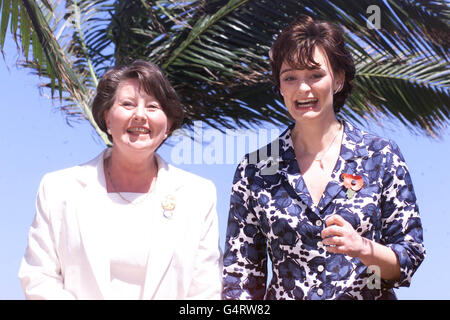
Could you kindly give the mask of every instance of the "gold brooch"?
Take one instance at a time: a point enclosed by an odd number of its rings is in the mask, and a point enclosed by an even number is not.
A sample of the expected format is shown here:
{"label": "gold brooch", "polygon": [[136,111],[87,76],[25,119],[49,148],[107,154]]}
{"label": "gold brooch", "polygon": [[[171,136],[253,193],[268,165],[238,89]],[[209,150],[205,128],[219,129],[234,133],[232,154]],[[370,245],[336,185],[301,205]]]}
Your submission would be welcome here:
{"label": "gold brooch", "polygon": [[174,210],[176,205],[175,196],[170,194],[165,196],[161,203],[162,207],[164,211],[163,213],[164,217],[168,218],[172,218],[173,214],[173,210]]}

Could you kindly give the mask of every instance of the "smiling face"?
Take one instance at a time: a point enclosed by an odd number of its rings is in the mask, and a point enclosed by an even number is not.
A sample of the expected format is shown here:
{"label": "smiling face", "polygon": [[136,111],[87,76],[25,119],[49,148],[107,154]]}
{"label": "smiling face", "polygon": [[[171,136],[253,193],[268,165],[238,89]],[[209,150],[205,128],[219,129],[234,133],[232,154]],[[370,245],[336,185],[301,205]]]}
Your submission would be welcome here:
{"label": "smiling face", "polygon": [[117,89],[114,102],[111,108],[104,113],[106,125],[109,130],[114,142],[114,147],[129,151],[139,151],[154,152],[163,141],[170,127],[169,121],[159,102],[153,95],[146,93],[140,85],[138,80],[133,78],[122,81]]}
{"label": "smiling face", "polygon": [[290,115],[297,121],[302,121],[310,119],[325,117],[335,117],[333,107],[333,95],[343,81],[343,75],[334,75],[329,63],[325,51],[319,47],[315,47],[313,57],[315,62],[320,65],[314,69],[296,69],[283,61],[280,72],[280,91],[283,96],[285,104]]}

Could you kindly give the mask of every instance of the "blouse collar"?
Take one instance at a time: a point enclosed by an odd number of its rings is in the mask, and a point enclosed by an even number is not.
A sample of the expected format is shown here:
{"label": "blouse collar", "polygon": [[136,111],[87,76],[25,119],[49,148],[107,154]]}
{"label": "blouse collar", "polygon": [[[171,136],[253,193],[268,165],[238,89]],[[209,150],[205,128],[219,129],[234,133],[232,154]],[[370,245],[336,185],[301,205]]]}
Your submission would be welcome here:
{"label": "blouse collar", "polygon": [[[340,156],[343,160],[351,160],[368,156],[368,152],[366,144],[364,142],[364,135],[362,131],[346,121],[340,120],[344,127]],[[292,138],[292,130],[295,124],[293,123],[279,136],[279,161],[291,163],[290,162],[295,159],[295,155]]]}
{"label": "blouse collar", "polygon": [[[317,207],[313,205],[313,202],[299,169],[292,142],[291,134],[294,124],[291,124],[280,136],[277,142],[279,145],[279,153],[277,162],[278,166],[277,172],[284,176],[295,193],[313,212],[318,213],[323,210],[338,193],[343,189],[343,185],[340,179],[341,174],[348,168],[345,164],[368,156],[368,150],[364,138],[364,133],[360,130],[349,123],[341,120],[344,126],[344,129],[341,148],[339,156],[331,178]],[[348,167],[355,167],[351,165]]]}

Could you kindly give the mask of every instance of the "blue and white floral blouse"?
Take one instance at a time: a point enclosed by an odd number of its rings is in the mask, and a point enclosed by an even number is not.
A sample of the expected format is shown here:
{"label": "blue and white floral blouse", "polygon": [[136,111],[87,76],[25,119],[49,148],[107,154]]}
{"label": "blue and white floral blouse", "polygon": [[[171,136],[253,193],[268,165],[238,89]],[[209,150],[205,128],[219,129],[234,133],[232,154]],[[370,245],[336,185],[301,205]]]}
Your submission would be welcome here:
{"label": "blue and white floral blouse", "polygon": [[[392,288],[409,285],[413,274],[426,256],[422,240],[422,227],[411,179],[402,154],[394,142],[361,131],[344,121],[344,134],[340,154],[328,184],[318,205],[314,205],[298,167],[291,139],[291,126],[277,139],[279,150],[278,157],[264,157],[261,148],[257,153],[246,155],[236,170],[233,183],[224,257],[223,299],[397,299]],[[350,223],[359,234],[391,248],[398,257],[402,274],[398,281],[374,280],[374,274],[358,259],[346,255],[329,253],[325,249],[320,235],[325,225],[325,219],[337,213]],[[364,182],[363,187],[348,200],[341,176],[344,173],[362,176]],[[267,288],[267,253],[272,261],[272,279]],[[279,165],[276,172],[264,171],[275,165]],[[264,153],[270,153],[273,142]]]}

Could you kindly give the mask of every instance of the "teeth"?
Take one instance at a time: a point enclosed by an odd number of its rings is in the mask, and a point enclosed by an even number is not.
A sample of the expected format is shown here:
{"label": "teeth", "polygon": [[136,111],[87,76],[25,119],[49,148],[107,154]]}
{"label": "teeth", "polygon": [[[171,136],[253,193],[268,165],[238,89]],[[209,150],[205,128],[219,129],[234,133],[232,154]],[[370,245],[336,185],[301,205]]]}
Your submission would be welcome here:
{"label": "teeth", "polygon": [[149,130],[148,129],[139,127],[140,128],[129,128],[128,131],[130,132],[145,133],[149,132]]}
{"label": "teeth", "polygon": [[306,100],[297,100],[296,103],[299,104],[313,103],[317,102],[317,99],[308,99]]}
{"label": "teeth", "polygon": [[311,107],[315,105],[315,103],[319,100],[315,99],[307,99],[305,100],[297,100],[296,103],[297,107]]}

